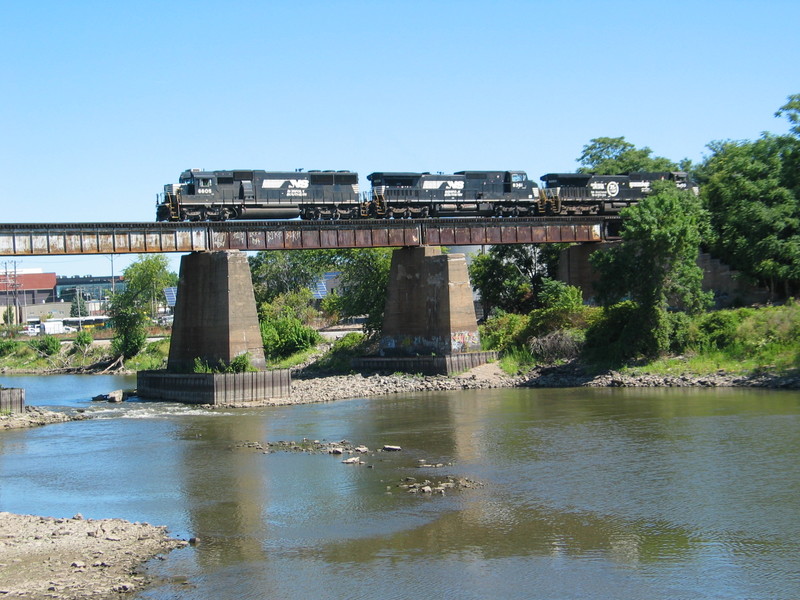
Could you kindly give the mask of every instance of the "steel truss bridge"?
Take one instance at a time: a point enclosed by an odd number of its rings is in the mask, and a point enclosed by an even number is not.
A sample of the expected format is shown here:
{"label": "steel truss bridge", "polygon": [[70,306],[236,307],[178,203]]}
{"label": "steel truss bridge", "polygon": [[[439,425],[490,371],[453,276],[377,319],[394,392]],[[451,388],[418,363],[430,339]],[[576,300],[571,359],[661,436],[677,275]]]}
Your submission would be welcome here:
{"label": "steel truss bridge", "polygon": [[231,250],[255,251],[268,250],[433,246],[524,244],[575,242],[601,242],[611,237],[608,232],[618,225],[618,218],[598,217],[539,217],[529,218],[309,221],[264,221],[111,223],[0,224],[0,256],[30,256],[184,252]]}

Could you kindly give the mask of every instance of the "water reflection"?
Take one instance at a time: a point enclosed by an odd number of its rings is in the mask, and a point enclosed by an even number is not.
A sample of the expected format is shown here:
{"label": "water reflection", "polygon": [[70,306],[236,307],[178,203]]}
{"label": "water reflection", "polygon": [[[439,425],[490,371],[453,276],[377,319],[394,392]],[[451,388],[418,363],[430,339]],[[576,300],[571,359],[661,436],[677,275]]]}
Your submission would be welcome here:
{"label": "water reflection", "polygon": [[[797,556],[800,546],[800,394],[749,390],[480,390],[337,402],[333,404],[226,411],[162,404],[94,405],[86,409],[100,419],[21,432],[0,432],[0,510],[67,516],[79,511],[90,517],[114,516],[167,524],[175,535],[200,537],[199,546],[176,552],[150,568],[167,577],[187,577],[190,585],[170,585],[140,594],[139,598],[167,600],[219,597],[256,598],[409,598],[424,594],[447,598],[788,598],[800,596]],[[242,443],[302,440],[347,441],[376,448],[386,444],[402,445],[402,453],[375,453],[364,467],[344,466],[336,455],[260,451]],[[440,479],[448,475],[480,481],[485,486],[433,497],[406,493],[396,485],[406,477]],[[442,468],[419,468],[420,461],[444,464]]]}

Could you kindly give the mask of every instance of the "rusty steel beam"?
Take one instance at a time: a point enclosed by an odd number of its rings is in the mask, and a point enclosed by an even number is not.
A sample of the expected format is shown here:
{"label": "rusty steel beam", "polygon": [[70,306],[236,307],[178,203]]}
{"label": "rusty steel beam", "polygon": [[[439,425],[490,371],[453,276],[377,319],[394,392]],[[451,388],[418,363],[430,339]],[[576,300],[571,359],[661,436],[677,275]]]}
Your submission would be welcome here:
{"label": "rusty steel beam", "polygon": [[300,249],[430,246],[489,245],[569,242],[600,242],[606,238],[606,221],[601,217],[541,217],[508,219],[450,219],[339,221],[253,221],[174,223],[134,223],[44,224],[0,224],[0,256],[25,256],[187,252],[237,249],[246,251]]}

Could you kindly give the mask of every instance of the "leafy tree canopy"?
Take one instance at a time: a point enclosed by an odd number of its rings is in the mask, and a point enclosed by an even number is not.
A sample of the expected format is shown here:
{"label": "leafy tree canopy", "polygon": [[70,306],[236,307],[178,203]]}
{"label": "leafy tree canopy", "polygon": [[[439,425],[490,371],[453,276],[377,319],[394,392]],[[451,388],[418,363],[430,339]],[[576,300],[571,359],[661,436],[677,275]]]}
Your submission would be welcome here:
{"label": "leafy tree canopy", "polygon": [[712,152],[697,171],[701,182],[701,195],[710,214],[713,232],[712,251],[729,265],[768,285],[772,291],[781,290],[787,295],[800,289],[800,95],[794,95],[775,115],[787,117],[793,127],[788,135],[764,134],[756,141],[718,141],[708,145]]}
{"label": "leafy tree canopy", "polygon": [[545,277],[556,277],[558,252],[565,246],[557,243],[548,245],[506,245],[490,246],[488,252],[475,256],[468,269],[472,286],[479,291],[486,315],[492,309],[499,309],[506,312],[527,313],[538,306],[537,294]]}
{"label": "leafy tree canopy", "polygon": [[667,308],[676,308],[695,313],[706,308],[710,301],[710,294],[702,291],[702,271],[696,263],[705,215],[699,200],[691,191],[678,190],[672,182],[655,182],[652,194],[639,203],[623,211],[622,243],[604,251],[594,253],[590,259],[600,276],[599,282],[595,284],[600,302],[608,307],[627,297],[635,302],[635,307],[630,314],[630,322],[636,324],[628,344],[631,354],[657,355],[669,349],[671,329]]}
{"label": "leafy tree canopy", "polygon": [[579,172],[602,175],[619,174],[634,171],[663,171],[688,170],[691,166],[690,162],[685,159],[679,165],[664,157],[651,156],[652,151],[649,147],[637,148],[623,137],[601,137],[592,139],[583,149],[582,154],[577,160],[580,165]]}
{"label": "leafy tree canopy", "polygon": [[340,286],[335,307],[341,316],[366,316],[365,331],[373,333],[381,330],[386,300],[392,253],[392,248],[367,248],[359,249],[336,250],[334,261],[336,268],[340,273]]}
{"label": "leafy tree canopy", "polygon": [[327,271],[332,270],[335,251],[327,250],[288,250],[286,251],[262,251],[249,258],[251,272],[256,300],[259,304],[264,302],[271,303],[280,295],[298,291],[304,288],[310,288],[320,276]]}
{"label": "leafy tree canopy", "polygon": [[169,263],[167,257],[162,254],[152,254],[146,255],[142,254],[122,272],[126,286],[126,290],[122,299],[139,307],[146,307],[147,311],[151,317],[155,317],[158,305],[165,303],[164,288],[177,285],[178,276],[169,270]]}
{"label": "leafy tree canopy", "polygon": [[602,304],[610,305],[627,296],[641,305],[665,309],[673,306],[693,313],[706,307],[708,298],[701,290],[702,272],[697,263],[702,230],[706,216],[697,197],[690,191],[677,189],[673,183],[660,181],[653,184],[654,193],[623,211],[622,243],[602,252],[592,254],[591,262],[600,271],[601,279],[595,286]]}

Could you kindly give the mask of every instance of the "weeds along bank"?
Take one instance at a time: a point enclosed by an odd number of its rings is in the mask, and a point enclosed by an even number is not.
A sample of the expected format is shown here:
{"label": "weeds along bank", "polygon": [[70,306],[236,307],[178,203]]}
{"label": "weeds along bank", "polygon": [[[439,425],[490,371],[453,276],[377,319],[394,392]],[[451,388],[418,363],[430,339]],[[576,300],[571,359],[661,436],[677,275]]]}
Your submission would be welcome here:
{"label": "weeds along bank", "polygon": [[578,360],[589,373],[599,373],[613,370],[641,375],[646,373],[670,375],[706,375],[721,371],[746,375],[769,373],[776,375],[788,374],[800,367],[800,305],[791,299],[783,305],[720,310],[691,315],[684,313],[667,313],[667,320],[663,325],[669,344],[669,353],[646,360],[632,352],[643,327],[637,322],[636,305],[631,302],[623,302],[604,309],[573,302],[535,310],[526,315],[502,313],[490,318],[481,328],[482,340],[488,349],[501,350],[506,371],[524,371],[536,364],[555,364]]}

